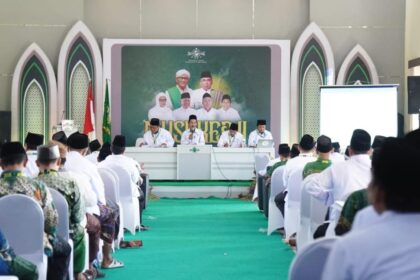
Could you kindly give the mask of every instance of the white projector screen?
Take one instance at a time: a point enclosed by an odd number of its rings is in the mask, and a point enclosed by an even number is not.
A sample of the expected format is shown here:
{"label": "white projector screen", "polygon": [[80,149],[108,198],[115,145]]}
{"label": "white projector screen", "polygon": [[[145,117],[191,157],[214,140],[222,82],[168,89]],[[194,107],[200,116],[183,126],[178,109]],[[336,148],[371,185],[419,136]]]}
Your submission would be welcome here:
{"label": "white projector screen", "polygon": [[397,136],[398,129],[397,102],[398,85],[377,85],[375,86],[324,86],[320,88],[320,133],[329,136],[333,142],[339,142],[343,149],[350,144],[350,140],[353,130],[360,128],[366,130],[372,136],[372,142],[375,135],[392,136]]}

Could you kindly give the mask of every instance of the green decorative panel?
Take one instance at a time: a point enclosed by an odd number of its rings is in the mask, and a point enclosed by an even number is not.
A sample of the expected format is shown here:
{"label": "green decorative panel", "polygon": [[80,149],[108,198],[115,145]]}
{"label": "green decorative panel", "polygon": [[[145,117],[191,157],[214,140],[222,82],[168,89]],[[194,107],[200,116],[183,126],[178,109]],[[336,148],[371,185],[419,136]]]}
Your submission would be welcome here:
{"label": "green decorative panel", "polygon": [[70,119],[73,119],[80,130],[83,129],[86,106],[87,95],[89,80],[89,76],[84,66],[80,62],[75,68],[72,75],[70,83],[70,94],[71,98],[70,100],[71,112]]}
{"label": "green decorative panel", "polygon": [[302,113],[301,120],[302,134],[309,134],[316,138],[319,134],[320,126],[319,128],[320,118],[320,101],[319,86],[322,85],[322,77],[319,70],[315,64],[310,65],[305,74],[302,85]]}
{"label": "green decorative panel", "polygon": [[364,62],[363,60],[358,57],[351,63],[351,64],[347,73],[347,75],[345,79],[345,85],[362,84],[372,84],[372,80],[367,66]]}
{"label": "green decorative panel", "polygon": [[25,135],[29,132],[41,134],[46,135],[45,116],[45,111],[46,111],[43,94],[42,90],[37,83],[34,82],[30,84],[25,96],[23,112],[24,120],[24,128],[23,135]]}

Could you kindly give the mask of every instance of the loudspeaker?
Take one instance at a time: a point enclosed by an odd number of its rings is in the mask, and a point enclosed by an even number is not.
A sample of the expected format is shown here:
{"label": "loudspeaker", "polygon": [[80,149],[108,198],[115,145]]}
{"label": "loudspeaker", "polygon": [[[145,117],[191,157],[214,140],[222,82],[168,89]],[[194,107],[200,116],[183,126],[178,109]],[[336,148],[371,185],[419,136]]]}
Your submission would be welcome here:
{"label": "loudspeaker", "polygon": [[11,112],[9,111],[0,111],[0,143],[4,143],[10,141],[11,135]]}
{"label": "loudspeaker", "polygon": [[407,78],[408,98],[408,113],[411,114],[419,114],[420,112],[420,76],[408,76]]}

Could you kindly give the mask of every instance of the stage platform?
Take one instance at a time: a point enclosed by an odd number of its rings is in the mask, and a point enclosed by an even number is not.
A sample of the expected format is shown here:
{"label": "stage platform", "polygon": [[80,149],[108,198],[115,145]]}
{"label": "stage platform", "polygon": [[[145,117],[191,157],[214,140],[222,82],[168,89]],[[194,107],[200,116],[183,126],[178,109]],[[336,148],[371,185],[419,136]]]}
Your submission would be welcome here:
{"label": "stage platform", "polygon": [[206,198],[210,197],[227,198],[238,198],[239,194],[246,195],[249,191],[249,187],[253,184],[252,180],[219,181],[213,180],[209,181],[203,180],[194,181],[170,180],[151,180],[150,185],[151,193],[156,196],[162,198]]}

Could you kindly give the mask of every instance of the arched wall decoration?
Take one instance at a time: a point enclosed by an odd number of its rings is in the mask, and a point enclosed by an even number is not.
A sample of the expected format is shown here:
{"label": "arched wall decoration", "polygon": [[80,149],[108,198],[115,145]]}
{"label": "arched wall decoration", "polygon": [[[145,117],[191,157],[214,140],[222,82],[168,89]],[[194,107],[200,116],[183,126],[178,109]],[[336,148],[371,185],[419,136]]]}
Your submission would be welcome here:
{"label": "arched wall decoration", "polygon": [[[291,67],[291,129],[290,133],[292,142],[297,142],[301,135],[308,132],[303,131],[305,127],[311,127],[315,126],[316,119],[312,120],[312,123],[307,124],[303,124],[304,117],[306,113],[313,115],[319,114],[319,96],[314,95],[315,89],[318,93],[320,85],[334,85],[334,76],[335,70],[333,53],[329,41],[317,24],[312,22],[301,34],[295,46],[292,58]],[[312,78],[310,84],[305,84],[305,75],[310,67],[315,67],[321,75],[320,84],[316,85]],[[312,95],[310,104],[305,104],[305,94]],[[319,132],[319,127],[317,131]]]}
{"label": "arched wall decoration", "polygon": [[358,44],[351,50],[344,60],[340,68],[337,78],[336,85],[375,84],[379,84],[379,80],[376,68],[372,60],[366,51]]}
{"label": "arched wall decoration", "polygon": [[57,86],[54,71],[48,57],[36,43],[32,43],[25,51],[20,58],[17,64],[13,75],[11,104],[12,112],[12,129],[11,138],[15,141],[24,141],[27,132],[43,133],[45,141],[47,141],[53,128],[57,123]]}
{"label": "arched wall decoration", "polygon": [[[83,22],[79,21],[71,28],[63,42],[60,50],[58,66],[58,78],[59,112],[67,118],[74,119],[79,126],[80,132],[83,128],[83,124],[79,120],[84,119],[88,82],[92,81],[92,90],[94,101],[94,106],[96,134],[96,138],[102,139],[103,92],[102,79],[102,60],[100,51],[96,40],[91,32]],[[81,71],[81,65],[86,73],[84,76]],[[77,103],[78,108],[72,108]]]}

